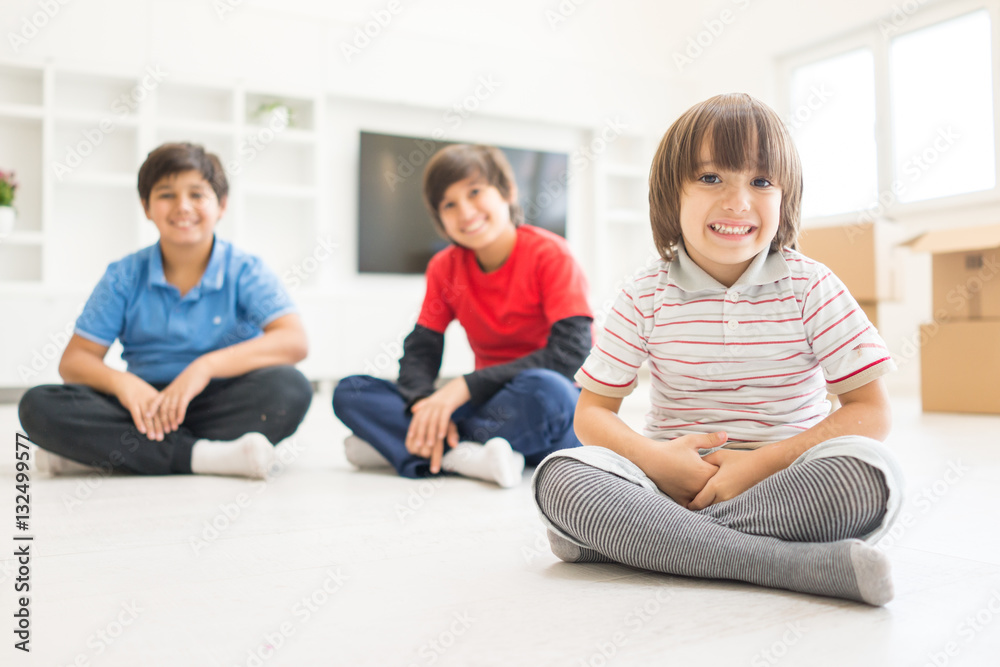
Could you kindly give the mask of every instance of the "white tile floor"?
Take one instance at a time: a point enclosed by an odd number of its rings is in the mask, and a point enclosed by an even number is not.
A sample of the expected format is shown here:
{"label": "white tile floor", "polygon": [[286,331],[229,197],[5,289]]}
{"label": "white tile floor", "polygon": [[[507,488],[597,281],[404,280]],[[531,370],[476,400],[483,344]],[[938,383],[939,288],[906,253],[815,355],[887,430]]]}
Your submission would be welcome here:
{"label": "white tile floor", "polygon": [[[289,465],[270,483],[208,477],[139,478],[126,476],[32,479],[31,600],[32,653],[28,657],[12,648],[11,615],[14,611],[13,442],[17,421],[14,406],[0,406],[0,437],[8,440],[0,466],[5,530],[0,531],[0,611],[4,619],[1,665],[327,666],[630,665],[837,665],[1000,665],[1000,417],[921,415],[916,399],[896,398],[896,429],[890,441],[909,473],[906,522],[887,546],[894,565],[897,596],[885,609],[732,583],[670,577],[609,565],[567,565],[550,555],[530,501],[527,474],[520,488],[506,491],[470,480],[412,481],[385,474],[353,472],[338,446],[346,431],[333,417],[327,395],[319,395],[293,443],[282,445]],[[643,407],[630,398],[628,421],[638,423]]]}

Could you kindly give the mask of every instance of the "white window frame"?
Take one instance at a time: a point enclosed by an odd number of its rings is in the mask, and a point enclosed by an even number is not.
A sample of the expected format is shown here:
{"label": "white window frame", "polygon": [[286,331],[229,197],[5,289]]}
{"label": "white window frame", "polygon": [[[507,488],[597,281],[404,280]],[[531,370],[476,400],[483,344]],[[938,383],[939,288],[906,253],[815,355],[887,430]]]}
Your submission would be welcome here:
{"label": "white window frame", "polygon": [[[791,118],[791,77],[795,69],[861,48],[871,49],[874,61],[878,197],[885,199],[874,217],[902,220],[910,217],[951,209],[973,207],[1000,203],[1000,0],[953,0],[946,3],[932,3],[925,1],[916,12],[896,26],[888,14],[884,14],[864,28],[813,47],[788,54],[777,60],[779,101],[778,110],[783,118]],[[993,94],[994,146],[996,181],[992,189],[907,203],[900,202],[891,194],[894,177],[893,144],[890,122],[892,115],[889,81],[889,47],[892,39],[981,9],[987,10],[990,17]],[[864,210],[807,218],[806,222],[826,225],[845,224],[872,217],[869,210]],[[883,22],[896,30],[884,36],[879,25]]]}

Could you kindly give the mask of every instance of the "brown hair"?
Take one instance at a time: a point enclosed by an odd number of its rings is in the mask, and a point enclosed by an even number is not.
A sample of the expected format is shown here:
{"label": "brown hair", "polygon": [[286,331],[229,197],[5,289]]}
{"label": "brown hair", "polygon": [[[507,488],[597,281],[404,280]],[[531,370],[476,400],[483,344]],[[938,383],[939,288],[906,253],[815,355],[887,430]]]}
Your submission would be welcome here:
{"label": "brown hair", "polygon": [[480,176],[490,185],[496,187],[505,200],[509,201],[511,222],[517,227],[524,222],[523,212],[516,200],[517,189],[512,168],[502,151],[494,147],[481,145],[455,144],[441,149],[430,159],[425,169],[423,179],[423,189],[425,204],[439,232],[444,233],[444,228],[438,209],[448,187],[457,182],[475,176]]}
{"label": "brown hair", "polygon": [[184,142],[164,144],[151,151],[139,170],[137,186],[140,198],[144,204],[148,203],[152,188],[162,179],[186,171],[197,170],[210,185],[221,203],[227,197],[229,187],[226,175],[219,159],[215,154],[207,153],[202,146]]}
{"label": "brown hair", "polygon": [[703,141],[709,139],[713,163],[720,169],[736,171],[756,171],[782,190],[778,231],[771,244],[771,251],[784,247],[796,248],[800,222],[800,206],[802,190],[802,172],[799,157],[785,125],[772,109],[752,96],[740,92],[715,96],[690,108],[673,123],[661,141],[653,161],[649,182],[650,217],[655,245],[662,258],[667,261],[674,258],[676,248],[682,240],[680,217],[680,199],[685,183],[695,180]]}

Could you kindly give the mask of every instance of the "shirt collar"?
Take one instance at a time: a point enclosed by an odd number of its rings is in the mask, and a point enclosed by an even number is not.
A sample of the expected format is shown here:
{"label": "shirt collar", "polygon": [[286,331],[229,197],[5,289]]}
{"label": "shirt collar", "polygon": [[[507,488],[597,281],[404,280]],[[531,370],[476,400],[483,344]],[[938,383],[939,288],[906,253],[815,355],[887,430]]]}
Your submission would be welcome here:
{"label": "shirt collar", "polygon": [[[187,295],[196,295],[206,291],[217,291],[222,288],[224,281],[224,258],[226,242],[213,235],[213,246],[209,262],[199,283]],[[166,280],[162,261],[162,254],[158,243],[149,248],[148,269],[148,285],[177,289]]]}
{"label": "shirt collar", "polygon": [[[681,243],[677,248],[675,257],[669,264],[668,275],[671,282],[684,291],[691,292],[728,289],[707,273],[692,260]],[[757,286],[771,284],[791,275],[787,265],[780,251],[771,252],[770,248],[766,248],[758,254],[732,287]]]}

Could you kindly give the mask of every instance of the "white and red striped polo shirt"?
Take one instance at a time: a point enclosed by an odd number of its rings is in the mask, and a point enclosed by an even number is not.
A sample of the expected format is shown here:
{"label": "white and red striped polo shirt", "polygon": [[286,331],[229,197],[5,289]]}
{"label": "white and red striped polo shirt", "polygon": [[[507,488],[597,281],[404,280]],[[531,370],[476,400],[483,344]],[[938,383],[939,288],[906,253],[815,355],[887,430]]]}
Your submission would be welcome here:
{"label": "white and red striped polo shirt", "polygon": [[623,289],[605,322],[604,330],[575,379],[586,389],[607,397],[625,397],[635,388],[638,367],[647,360],[652,374],[651,410],[646,416],[645,436],[664,441],[689,433],[728,432],[730,445],[749,447],[790,437],[820,422],[829,413],[826,391],[838,394],[853,390],[896,369],[886,345],[841,281],[825,266],[791,250],[759,254],[735,284],[728,289],[702,270],[681,247],[673,262],[658,261]]}

